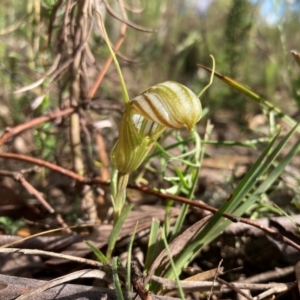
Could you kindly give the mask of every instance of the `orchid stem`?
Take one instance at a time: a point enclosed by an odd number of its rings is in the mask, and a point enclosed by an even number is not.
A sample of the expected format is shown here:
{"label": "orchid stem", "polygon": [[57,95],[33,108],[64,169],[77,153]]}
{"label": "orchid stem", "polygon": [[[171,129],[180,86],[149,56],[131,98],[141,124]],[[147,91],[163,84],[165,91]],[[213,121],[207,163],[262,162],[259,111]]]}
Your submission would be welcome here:
{"label": "orchid stem", "polygon": [[125,203],[126,197],[126,189],[129,177],[129,174],[123,174],[119,173],[118,175],[117,184],[117,188],[115,197],[116,198],[112,200],[115,202],[114,219],[114,224],[116,223],[120,216]]}

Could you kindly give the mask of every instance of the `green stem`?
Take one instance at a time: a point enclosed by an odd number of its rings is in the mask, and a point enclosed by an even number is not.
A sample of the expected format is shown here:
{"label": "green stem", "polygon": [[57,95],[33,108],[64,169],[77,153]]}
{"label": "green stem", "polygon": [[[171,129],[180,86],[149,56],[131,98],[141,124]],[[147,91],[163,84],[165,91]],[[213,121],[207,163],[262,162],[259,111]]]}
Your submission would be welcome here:
{"label": "green stem", "polygon": [[118,75],[122,88],[122,92],[124,101],[126,106],[129,102],[129,96],[126,87],[124,79],[117,59],[113,49],[112,49],[110,41],[107,34],[103,20],[101,14],[97,11],[96,11],[98,18],[99,21],[99,25],[102,31],[104,38],[114,62]]}
{"label": "green stem", "polygon": [[210,78],[210,79],[209,83],[205,86],[203,90],[198,94],[198,98],[200,98],[208,88],[212,85],[213,81],[214,74],[215,68],[215,60],[213,56],[211,54],[210,56],[212,59],[212,65],[213,63],[212,72]]}
{"label": "green stem", "polygon": [[123,174],[119,173],[118,175],[117,184],[117,188],[116,195],[114,200],[115,204],[114,219],[114,223],[116,223],[119,218],[125,203],[126,197],[126,189],[129,177],[129,174]]}

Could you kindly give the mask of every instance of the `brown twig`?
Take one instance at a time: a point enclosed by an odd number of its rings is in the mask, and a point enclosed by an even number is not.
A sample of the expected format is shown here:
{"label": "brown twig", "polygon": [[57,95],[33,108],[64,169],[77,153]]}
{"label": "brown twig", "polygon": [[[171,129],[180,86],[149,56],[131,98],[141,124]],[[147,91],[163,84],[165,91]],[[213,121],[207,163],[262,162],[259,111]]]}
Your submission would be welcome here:
{"label": "brown twig", "polygon": [[27,122],[16,126],[12,128],[6,128],[6,130],[0,138],[0,146],[4,144],[7,140],[23,131],[27,130],[34,127],[46,122],[50,121],[58,117],[62,117],[70,114],[75,111],[75,108],[71,107],[68,108],[63,110],[61,110],[52,112],[47,115],[39,117],[38,117]]}
{"label": "brown twig", "polygon": [[125,108],[121,105],[117,104],[113,104],[109,105],[101,103],[94,103],[92,102],[87,104],[88,108],[98,111],[101,110],[110,110],[115,111],[121,114],[123,113],[124,109]]}
{"label": "brown twig", "polygon": [[239,288],[234,285],[234,283],[230,283],[220,278],[216,278],[217,281],[221,284],[225,285],[230,289],[241,295],[245,298],[249,300],[253,300],[253,298],[249,296],[242,291],[243,290]]}
{"label": "brown twig", "polygon": [[34,167],[30,167],[30,168],[23,169],[17,172],[13,171],[4,170],[0,170],[0,176],[5,176],[14,177],[18,175],[16,174],[20,174],[19,173],[23,175],[26,174],[39,172],[39,167],[35,166]]}
{"label": "brown twig", "polygon": [[257,274],[250,277],[245,278],[242,280],[238,280],[238,282],[251,283],[266,282],[270,282],[279,281],[279,278],[287,276],[295,272],[295,267],[293,266],[287,266],[289,267],[281,268],[277,268],[274,270],[269,271]]}
{"label": "brown twig", "polygon": [[152,297],[149,291],[145,288],[144,283],[144,277],[141,270],[139,261],[137,259],[133,259],[131,262],[131,278],[133,289],[140,297],[143,300],[152,300]]}
{"label": "brown twig", "polygon": [[72,232],[70,228],[67,227],[69,226],[65,223],[60,214],[57,214],[54,209],[46,200],[40,192],[36,189],[25,179],[24,174],[30,172],[34,171],[32,167],[31,169],[24,170],[19,172],[14,171],[0,170],[0,175],[12,177],[14,180],[20,182],[23,187],[28,191],[28,193],[32,195],[47,209],[50,214],[54,214],[58,223],[63,227],[68,234],[72,234]]}
{"label": "brown twig", "polygon": [[105,265],[95,260],[92,260],[64,254],[34,249],[29,249],[9,248],[4,248],[0,247],[0,253],[18,253],[26,255],[38,255],[63,259],[64,259],[81,263],[89,265],[97,268],[101,268]]}
{"label": "brown twig", "polygon": [[[219,263],[218,267],[215,272],[213,279],[213,283],[214,285],[216,281],[220,274],[222,274],[224,268],[221,266],[223,262],[223,259],[221,259],[221,261]],[[210,290],[208,300],[210,300],[213,293],[213,285]]]}
{"label": "brown twig", "polygon": [[[45,74],[45,75],[36,81],[13,92],[16,94],[24,92],[35,88],[39,86],[44,82],[48,75],[49,77],[57,68],[59,64],[61,58],[61,54],[57,54],[56,58],[55,58],[53,63],[46,73]],[[50,83],[49,86],[44,90],[44,94],[45,93],[50,90],[52,85]]]}
{"label": "brown twig", "polygon": [[[72,178],[77,181],[82,183],[86,183],[90,182],[90,180],[71,171],[52,163],[48,162],[44,160],[24,155],[12,153],[8,153],[2,152],[4,153],[0,153],[0,157],[5,158],[13,159],[17,160],[24,161],[43,167],[45,167],[61,174],[69,177]],[[107,182],[104,184],[108,184]],[[99,181],[98,184],[100,183]]]}
{"label": "brown twig", "polygon": [[[183,203],[196,207],[198,207],[204,210],[212,212],[214,214],[218,212],[218,209],[208,205],[204,203],[201,203],[197,201],[188,199],[180,196],[168,194],[164,194],[146,187],[139,184],[140,185],[128,185],[129,188],[136,189],[149,194],[155,195],[161,198],[166,199],[171,199]],[[277,231],[270,228],[262,225],[252,220],[246,218],[238,217],[228,213],[223,213],[222,216],[234,222],[241,222],[255,227],[262,230],[266,233],[288,244],[296,249],[300,252],[300,245],[299,245],[286,237],[277,232]]]}
{"label": "brown twig", "polygon": [[[91,179],[81,176],[71,171],[56,165],[40,159],[35,158],[25,155],[10,153],[0,153],[0,157],[14,159],[18,160],[25,161],[44,167],[48,168],[59,173],[67,176],[79,182],[89,184],[96,184],[109,185],[109,182],[101,180],[99,177]],[[188,199],[180,196],[169,194],[165,194],[154,190],[148,187],[139,184],[137,185],[133,185],[129,184],[128,188],[136,189],[145,193],[154,195],[158,197],[166,200],[170,199],[209,211],[214,214],[218,212],[218,209],[198,201]],[[228,213],[223,213],[222,216],[234,222],[241,222],[253,226],[278,239],[282,241],[296,249],[300,252],[300,245],[299,245],[271,228],[264,226],[253,220],[250,220],[246,218],[238,217]]]}
{"label": "brown twig", "polygon": [[[215,292],[215,290],[224,292],[230,290],[234,287],[240,289],[246,289],[258,291],[265,290],[272,288],[274,288],[274,293],[280,293],[289,290],[297,284],[295,282],[283,283],[276,282],[276,283],[257,284],[253,283],[249,284],[249,283],[238,282],[231,283],[229,289],[224,287],[224,282],[220,283],[211,281],[180,281],[180,284],[183,290],[186,290],[190,292],[195,291],[209,291],[212,287]],[[156,276],[152,276],[152,280],[162,285],[165,290],[172,290],[179,288],[176,281]]]}

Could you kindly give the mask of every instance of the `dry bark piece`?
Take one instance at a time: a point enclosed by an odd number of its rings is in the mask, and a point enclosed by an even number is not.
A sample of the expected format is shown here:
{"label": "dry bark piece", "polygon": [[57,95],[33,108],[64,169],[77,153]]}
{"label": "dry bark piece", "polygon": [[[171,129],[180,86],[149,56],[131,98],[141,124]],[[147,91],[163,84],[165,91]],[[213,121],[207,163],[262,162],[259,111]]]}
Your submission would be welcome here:
{"label": "dry bark piece", "polygon": [[[25,298],[28,300],[34,300],[38,299],[43,300],[54,300],[52,299],[61,300],[92,300],[107,299],[112,300],[117,299],[116,295],[114,290],[109,289],[73,284],[62,284],[44,291],[37,299],[36,296]],[[36,289],[41,286],[45,285],[47,281],[31,279],[27,278],[21,278],[12,276],[8,276],[0,274],[0,300],[11,300],[15,299],[25,293],[32,290]],[[153,300],[179,300],[179,298],[168,297],[164,296],[158,296],[152,295]],[[136,293],[125,293],[125,296],[134,297]]]}
{"label": "dry bark piece", "polygon": [[[98,300],[107,295],[107,299],[117,299],[114,291],[109,289],[92,287],[80,285],[66,284],[62,284],[44,291],[38,298],[35,296],[26,298],[29,300],[32,299],[50,300],[54,299],[59,300],[59,299],[70,300],[77,299],[94,300]],[[0,299],[10,300],[15,299],[25,293],[34,290],[43,285],[47,283],[47,281],[31,279],[27,278],[21,278],[12,276],[8,276],[0,274]]]}

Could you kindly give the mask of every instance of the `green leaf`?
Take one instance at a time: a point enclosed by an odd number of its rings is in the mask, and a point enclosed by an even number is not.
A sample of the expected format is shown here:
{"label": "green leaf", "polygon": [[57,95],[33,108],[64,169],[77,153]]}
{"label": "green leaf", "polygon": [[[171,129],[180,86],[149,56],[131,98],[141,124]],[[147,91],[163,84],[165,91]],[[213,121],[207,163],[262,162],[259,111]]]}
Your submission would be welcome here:
{"label": "green leaf", "polygon": [[[241,92],[256,102],[268,111],[272,111],[276,113],[284,122],[292,127],[294,127],[297,123],[294,119],[289,116],[285,114],[277,107],[265,99],[264,99],[256,93],[249,88],[239,83],[232,79],[217,72],[214,72],[214,75],[230,86]],[[198,68],[199,67],[209,72],[213,71],[209,68],[205,66],[198,64]],[[300,129],[297,125],[297,132],[299,132],[300,134]]]}
{"label": "green leaf", "polygon": [[119,234],[122,228],[122,226],[126,219],[129,213],[132,209],[134,205],[132,204],[130,204],[124,209],[119,218],[115,224],[109,238],[108,242],[108,246],[106,256],[108,260],[110,260],[112,256],[112,253],[114,249],[116,242],[119,236]]}
{"label": "green leaf", "polygon": [[131,236],[130,241],[128,248],[127,268],[127,282],[126,284],[128,293],[131,289],[131,270],[132,252],[133,244],[137,228],[138,224],[139,223],[137,223]]}
{"label": "green leaf", "polygon": [[164,229],[162,229],[162,239],[164,243],[165,247],[166,250],[170,261],[172,272],[173,270],[173,275],[175,278],[177,285],[177,286],[181,299],[185,300],[185,296],[180,282],[179,275],[178,271],[176,267],[170,250],[166,237],[164,231]]}
{"label": "green leaf", "polygon": [[[193,241],[188,244],[185,250],[180,254],[176,260],[176,266],[179,271],[206,245],[214,239],[232,222],[222,217],[223,213],[230,213],[239,216],[246,212],[250,207],[274,181],[282,172],[286,165],[298,150],[298,145],[295,145],[289,153],[270,174],[271,178],[267,178],[265,182],[260,185],[258,189],[254,189],[259,178],[268,170],[272,163],[285,146],[288,141],[295,131],[299,124],[295,124],[297,125],[287,134],[285,138],[280,141],[277,146],[273,147],[278,137],[278,134],[272,139],[268,146],[263,152],[247,173],[233,192],[231,197],[221,206],[217,213],[213,216],[205,227]],[[170,268],[166,274],[166,278],[172,278],[172,273]],[[245,201],[245,198],[251,190],[254,192]]]}
{"label": "green leaf", "polygon": [[118,300],[125,300],[123,294],[121,287],[121,285],[118,274],[118,268],[121,264],[121,263],[118,257],[114,257],[112,261],[112,269],[113,279],[115,287],[115,289],[117,297]]}
{"label": "green leaf", "polygon": [[144,271],[148,271],[156,257],[158,252],[159,244],[159,227],[160,223],[157,219],[153,219],[151,225],[150,233],[148,243],[147,251],[146,255]]}
{"label": "green leaf", "polygon": [[96,247],[91,241],[85,241],[85,242],[91,249],[97,258],[98,260],[104,264],[108,264],[109,262],[109,261],[106,257],[101,251],[101,250]]}
{"label": "green leaf", "polygon": [[285,167],[289,164],[292,158],[296,155],[299,150],[300,141],[299,140],[292,148],[285,157],[282,158],[280,162],[276,167],[267,177],[261,184],[253,193],[239,208],[234,211],[235,215],[240,216],[243,212],[247,210],[249,206],[253,204],[259,198],[261,194],[265,193],[283,172]]}

